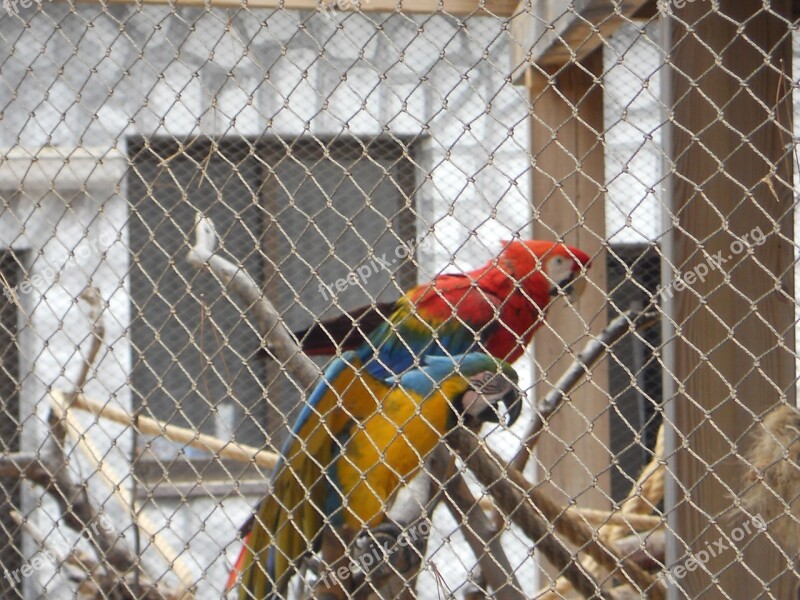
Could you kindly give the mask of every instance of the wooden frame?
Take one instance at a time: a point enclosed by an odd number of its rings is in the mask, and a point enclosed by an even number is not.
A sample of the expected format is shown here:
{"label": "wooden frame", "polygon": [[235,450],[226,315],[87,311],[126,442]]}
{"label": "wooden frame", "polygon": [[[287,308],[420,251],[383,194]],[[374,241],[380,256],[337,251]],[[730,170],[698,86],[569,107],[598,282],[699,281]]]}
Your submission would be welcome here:
{"label": "wooden frame", "polygon": [[512,62],[516,79],[523,75],[527,66],[536,65],[543,70],[553,72],[567,65],[574,65],[584,60],[602,45],[622,24],[647,11],[652,13],[656,0],[577,0],[568,3],[561,0],[546,0],[542,1],[520,0],[511,23],[511,32],[514,45],[512,51]]}
{"label": "wooden frame", "polygon": [[[749,467],[742,458],[751,433],[759,429],[758,419],[779,404],[795,404],[795,331],[793,159],[786,151],[793,138],[791,1],[774,0],[767,11],[761,1],[719,0],[713,11],[703,2],[687,3],[674,18],[667,20],[669,57],[665,104],[670,110],[667,150],[670,189],[664,201],[676,225],[670,228],[665,253],[666,310],[674,329],[664,339],[673,341],[665,348],[667,453],[673,486],[668,492],[665,507],[670,519],[668,557],[674,565],[685,566],[719,539],[730,545],[730,532],[736,528],[736,498]],[[700,568],[691,568],[675,585],[676,596],[695,598],[707,596],[735,598],[792,598],[796,580],[788,560],[767,536],[755,534],[734,541],[741,558],[730,551],[707,557]],[[731,244],[745,239],[759,227],[765,238],[737,252]],[[717,255],[724,261],[701,278],[694,269]]]}
{"label": "wooden frame", "polygon": [[[108,4],[135,4],[141,6],[166,4],[177,7],[245,8],[254,9],[319,10],[328,10],[372,12],[399,12],[407,14],[419,13],[426,14],[439,12],[459,16],[469,16],[492,15],[500,17],[507,17],[513,14],[517,5],[516,0],[172,0],[104,0]],[[82,3],[95,2],[95,0],[76,0]]]}
{"label": "wooden frame", "polygon": [[[599,136],[603,128],[603,91],[593,75],[602,71],[602,53],[595,52],[581,65],[574,65],[559,75],[555,83],[531,69],[527,80],[532,104],[532,126],[534,238],[559,240],[578,247],[594,257],[586,290],[575,306],[559,300],[550,310],[546,323],[535,335],[535,351],[538,373],[537,397],[543,397],[572,360],[572,355],[583,346],[587,332],[597,336],[606,326],[605,294],[606,268],[602,247],[605,229],[604,148]],[[608,405],[607,367],[604,359],[592,371],[591,380],[575,389],[563,407],[549,419],[537,448],[539,463],[547,470],[538,477],[553,484],[551,491],[559,502],[575,500],[581,507],[608,508],[610,495]]]}

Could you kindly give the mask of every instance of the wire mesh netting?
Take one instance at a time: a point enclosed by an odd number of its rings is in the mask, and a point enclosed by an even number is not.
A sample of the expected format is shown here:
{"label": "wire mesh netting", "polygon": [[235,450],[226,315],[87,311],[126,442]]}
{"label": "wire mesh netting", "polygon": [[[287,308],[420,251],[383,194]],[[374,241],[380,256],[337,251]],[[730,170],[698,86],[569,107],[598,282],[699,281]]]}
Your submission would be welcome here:
{"label": "wire mesh netting", "polygon": [[338,2],[80,3],[4,0],[0,22],[0,410],[0,529],[0,596],[12,598],[686,598],[798,598],[800,416],[796,408],[797,241],[796,93],[800,47],[794,2],[749,0],[553,1]]}

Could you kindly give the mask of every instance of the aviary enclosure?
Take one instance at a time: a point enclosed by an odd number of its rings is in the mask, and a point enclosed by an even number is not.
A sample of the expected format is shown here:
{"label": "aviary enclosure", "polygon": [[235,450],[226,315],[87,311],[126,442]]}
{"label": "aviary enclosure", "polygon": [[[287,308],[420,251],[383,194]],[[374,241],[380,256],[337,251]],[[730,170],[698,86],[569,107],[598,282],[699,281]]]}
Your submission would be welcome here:
{"label": "aviary enclosure", "polygon": [[283,0],[71,1],[4,0],[0,17],[0,445],[2,598],[555,598],[749,599],[798,597],[800,413],[796,410],[798,289],[796,280],[798,3],[766,0]]}

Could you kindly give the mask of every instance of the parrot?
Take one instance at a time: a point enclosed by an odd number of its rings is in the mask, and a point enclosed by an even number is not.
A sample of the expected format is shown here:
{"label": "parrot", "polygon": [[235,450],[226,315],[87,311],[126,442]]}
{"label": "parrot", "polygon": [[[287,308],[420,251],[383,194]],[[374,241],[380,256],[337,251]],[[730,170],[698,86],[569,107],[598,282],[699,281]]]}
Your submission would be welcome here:
{"label": "parrot", "polygon": [[382,380],[367,373],[357,352],[347,351],[327,368],[322,384],[317,386],[298,417],[273,472],[269,492],[258,508],[256,517],[249,522],[249,533],[227,583],[230,590],[239,580],[239,599],[270,599],[283,596],[299,559],[312,549],[318,550],[321,531],[328,524],[351,538],[356,532],[380,525],[386,517],[384,512],[397,489],[422,466],[424,458],[461,419],[468,424],[499,422],[503,416],[510,425],[520,415],[522,399],[516,372],[509,364],[483,353],[474,352],[455,356],[425,356],[423,364]]}
{"label": "parrot", "polygon": [[380,379],[401,373],[428,355],[449,356],[475,351],[486,352],[507,362],[513,362],[519,358],[542,323],[552,298],[562,290],[572,295],[578,283],[577,278],[591,263],[590,257],[580,249],[553,242],[536,240],[513,240],[506,243],[499,256],[478,269],[462,274],[441,274],[431,282],[416,286],[394,303],[383,303],[359,309],[296,333],[304,351],[311,355],[333,354],[338,350],[355,350],[371,375]]}

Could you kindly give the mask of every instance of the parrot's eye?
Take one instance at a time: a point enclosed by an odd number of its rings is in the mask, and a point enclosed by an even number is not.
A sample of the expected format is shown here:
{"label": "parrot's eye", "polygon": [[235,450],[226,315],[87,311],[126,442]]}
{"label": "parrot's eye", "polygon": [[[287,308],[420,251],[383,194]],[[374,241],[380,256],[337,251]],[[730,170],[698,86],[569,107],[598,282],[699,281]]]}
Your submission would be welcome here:
{"label": "parrot's eye", "polygon": [[470,380],[471,387],[478,392],[488,396],[502,395],[513,385],[503,374],[499,373],[484,372],[475,377]]}
{"label": "parrot's eye", "polygon": [[575,262],[560,256],[555,256],[548,261],[546,269],[547,275],[551,283],[550,296],[557,296],[562,291],[567,291],[566,289],[575,278],[577,274],[574,269]]}

